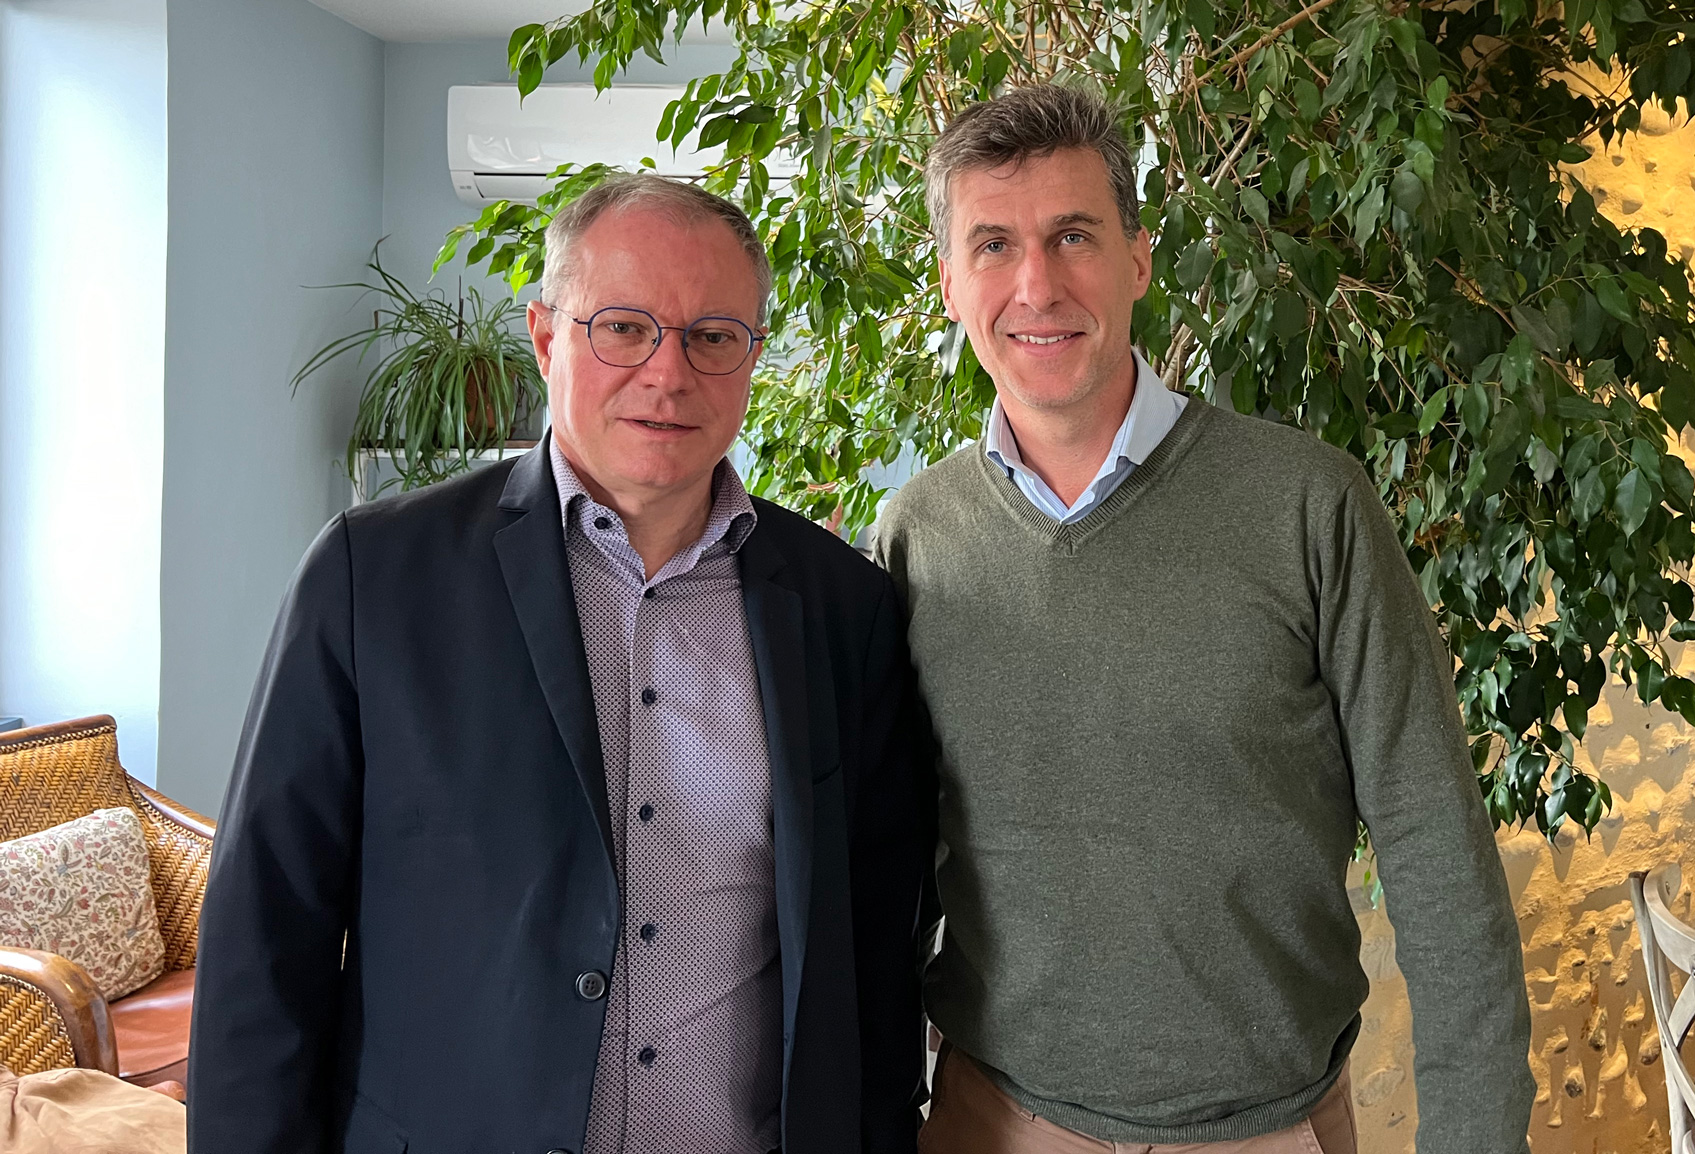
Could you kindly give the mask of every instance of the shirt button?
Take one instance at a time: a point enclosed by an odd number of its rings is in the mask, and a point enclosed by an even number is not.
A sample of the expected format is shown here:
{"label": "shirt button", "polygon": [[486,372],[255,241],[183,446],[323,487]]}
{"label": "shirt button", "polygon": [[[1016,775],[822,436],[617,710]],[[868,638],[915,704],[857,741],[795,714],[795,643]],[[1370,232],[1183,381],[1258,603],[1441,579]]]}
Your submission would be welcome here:
{"label": "shirt button", "polygon": [[656,1052],[652,1046],[642,1047],[638,1054],[637,1058],[640,1063],[645,1066],[651,1066],[656,1058]]}
{"label": "shirt button", "polygon": [[603,516],[597,516],[593,523],[594,527],[599,530],[608,530],[611,526],[611,520]]}
{"label": "shirt button", "polygon": [[656,590],[652,587],[648,587],[643,594],[644,599],[653,599],[656,595]]}
{"label": "shirt button", "polygon": [[641,700],[644,705],[651,706],[655,704],[657,700],[657,695],[654,689],[650,688],[646,688],[642,691]]}
{"label": "shirt button", "polygon": [[656,926],[650,922],[641,927],[639,933],[643,941],[651,942],[656,934]]}
{"label": "shirt button", "polygon": [[652,818],[654,814],[654,807],[650,804],[643,804],[638,811],[638,815],[641,821],[645,822],[649,822]]}

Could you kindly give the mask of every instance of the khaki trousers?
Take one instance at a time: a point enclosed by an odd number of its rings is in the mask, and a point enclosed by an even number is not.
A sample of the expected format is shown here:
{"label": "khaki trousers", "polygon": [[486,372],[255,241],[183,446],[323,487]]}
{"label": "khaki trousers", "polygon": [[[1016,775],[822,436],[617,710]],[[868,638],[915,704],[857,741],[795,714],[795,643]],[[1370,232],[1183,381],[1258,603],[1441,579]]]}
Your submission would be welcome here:
{"label": "khaki trousers", "polygon": [[1155,1145],[1104,1141],[1073,1131],[1030,1113],[992,1083],[969,1057],[950,1046],[944,1046],[935,1074],[929,1116],[919,1135],[918,1154],[1358,1154],[1347,1070],[1306,1121],[1282,1131],[1251,1139],[1189,1145]]}

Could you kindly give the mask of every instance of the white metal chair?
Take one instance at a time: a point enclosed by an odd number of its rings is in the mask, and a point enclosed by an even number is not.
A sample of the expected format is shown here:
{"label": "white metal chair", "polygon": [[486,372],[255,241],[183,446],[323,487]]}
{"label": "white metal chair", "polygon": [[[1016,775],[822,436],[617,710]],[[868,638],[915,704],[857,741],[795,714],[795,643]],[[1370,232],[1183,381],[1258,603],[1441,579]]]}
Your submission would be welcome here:
{"label": "white metal chair", "polygon": [[[1695,1154],[1695,1084],[1681,1054],[1681,1045],[1695,1023],[1695,982],[1688,978],[1695,969],[1695,928],[1672,914],[1669,906],[1681,887],[1681,867],[1670,863],[1648,871],[1633,872],[1630,877],[1632,898],[1645,964],[1645,970],[1659,1035],[1670,1117],[1670,1133],[1672,1154]],[[1673,998],[1670,971],[1674,967],[1686,977],[1680,994]]]}

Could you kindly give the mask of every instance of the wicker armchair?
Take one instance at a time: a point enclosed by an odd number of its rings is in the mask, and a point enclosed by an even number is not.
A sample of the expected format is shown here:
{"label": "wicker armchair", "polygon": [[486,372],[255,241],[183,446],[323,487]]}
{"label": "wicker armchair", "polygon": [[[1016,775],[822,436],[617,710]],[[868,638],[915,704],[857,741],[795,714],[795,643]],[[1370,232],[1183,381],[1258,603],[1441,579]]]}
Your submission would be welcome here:
{"label": "wicker armchair", "polygon": [[166,950],[166,973],[155,982],[108,1005],[84,970],[66,958],[37,951],[0,947],[0,1062],[19,1075],[72,1066],[102,1070],[142,1085],[183,1077],[200,911],[210,863],[214,823],[128,776],[118,759],[115,720],[98,716],[0,734],[0,841],[25,836],[104,808],[128,807],[140,817],[149,850],[152,886]]}

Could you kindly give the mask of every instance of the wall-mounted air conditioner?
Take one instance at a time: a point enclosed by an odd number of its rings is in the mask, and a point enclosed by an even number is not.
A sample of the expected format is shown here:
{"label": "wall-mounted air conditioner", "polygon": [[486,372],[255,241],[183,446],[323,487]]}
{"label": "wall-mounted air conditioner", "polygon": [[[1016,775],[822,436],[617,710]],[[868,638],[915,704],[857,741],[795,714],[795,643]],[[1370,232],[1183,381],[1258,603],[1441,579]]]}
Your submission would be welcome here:
{"label": "wall-mounted air conditioner", "polygon": [[685,92],[680,85],[618,85],[599,93],[589,84],[542,85],[520,103],[515,84],[454,86],[449,89],[447,135],[449,169],[458,198],[477,206],[501,199],[533,202],[549,185],[548,175],[563,164],[605,163],[636,171],[645,156],[654,159],[661,175],[695,176],[721,161],[722,147],[698,151],[685,147],[674,153],[654,136],[666,106]]}

